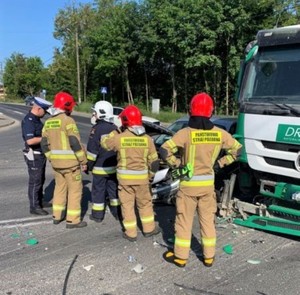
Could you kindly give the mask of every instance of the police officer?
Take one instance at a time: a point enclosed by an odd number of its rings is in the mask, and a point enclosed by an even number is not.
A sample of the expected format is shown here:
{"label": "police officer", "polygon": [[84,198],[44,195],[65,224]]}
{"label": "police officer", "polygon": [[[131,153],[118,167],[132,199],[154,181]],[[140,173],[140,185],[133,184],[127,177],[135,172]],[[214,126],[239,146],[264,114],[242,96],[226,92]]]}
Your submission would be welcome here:
{"label": "police officer", "polygon": [[43,209],[43,187],[45,180],[46,158],[42,152],[40,144],[42,137],[42,132],[43,124],[41,120],[45,115],[47,110],[52,104],[44,99],[38,97],[34,97],[33,105],[30,111],[24,118],[21,123],[22,131],[22,135],[25,145],[23,152],[24,154],[24,158],[28,168],[29,179],[28,188],[28,196],[30,204],[30,213],[37,215],[46,215],[49,213]]}
{"label": "police officer", "polygon": [[70,229],[75,228],[81,228],[87,226],[87,222],[81,221],[81,208],[82,190],[83,188],[81,171],[87,171],[87,161],[86,154],[80,139],[79,131],[75,122],[70,116],[73,109],[76,104],[73,97],[69,93],[63,92],[58,92],[55,96],[51,113],[52,117],[46,120],[43,128],[41,146],[43,151],[50,162],[54,171],[55,185],[53,200],[53,223],[58,224],[66,217],[66,228]]}
{"label": "police officer", "polygon": [[110,210],[115,219],[119,219],[119,215],[120,205],[117,193],[116,164],[117,165],[116,153],[113,151],[107,151],[102,148],[100,144],[100,141],[102,137],[117,129],[117,127],[113,122],[113,107],[108,101],[98,101],[91,110],[95,111],[93,115],[96,120],[95,124],[91,130],[87,146],[88,171],[92,171],[93,176],[92,189],[91,194],[93,203],[90,218],[92,220],[99,223],[103,221],[105,215],[106,205],[106,199],[109,199],[109,204]]}
{"label": "police officer", "polygon": [[[174,264],[179,267],[184,267],[188,260],[191,241],[193,220],[196,209],[200,226],[201,242],[203,250],[203,262],[205,266],[209,267],[213,265],[215,255],[216,239],[216,233],[214,221],[217,208],[216,197],[214,190],[214,168],[217,170],[235,161],[241,150],[241,146],[228,132],[213,125],[209,118],[211,117],[214,107],[212,98],[207,93],[199,93],[192,98],[190,105],[190,118],[187,127],[179,131],[169,140],[164,143],[160,149],[160,156],[173,168],[177,168],[172,173],[175,178],[180,178],[180,186],[176,201],[175,240],[174,251],[166,251],[163,256],[166,261]],[[228,153],[218,161],[217,159],[222,148]],[[174,155],[180,150],[184,152],[182,158],[178,158]]]}
{"label": "police officer", "polygon": [[152,138],[145,133],[145,129],[142,125],[142,115],[139,109],[133,105],[128,105],[119,116],[122,123],[122,130],[118,131],[112,131],[109,135],[102,138],[101,143],[102,147],[107,150],[117,152],[117,165],[118,193],[120,201],[124,228],[123,238],[133,242],[137,240],[137,218],[135,212],[135,203],[136,203],[142,225],[144,237],[148,237],[160,233],[160,229],[155,224],[153,207],[149,184],[149,180],[159,168],[159,162],[157,153]]}

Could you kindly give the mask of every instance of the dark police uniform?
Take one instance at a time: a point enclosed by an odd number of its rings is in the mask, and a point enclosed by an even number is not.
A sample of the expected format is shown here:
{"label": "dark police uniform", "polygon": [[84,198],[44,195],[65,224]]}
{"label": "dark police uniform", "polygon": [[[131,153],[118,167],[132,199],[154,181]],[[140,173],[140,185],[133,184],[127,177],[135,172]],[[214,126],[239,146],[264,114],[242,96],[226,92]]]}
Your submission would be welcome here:
{"label": "dark police uniform", "polygon": [[92,192],[91,191],[93,205],[92,206],[92,213],[90,217],[93,220],[97,222],[101,222],[105,216],[106,199],[108,199],[110,210],[113,216],[118,219],[119,215],[120,205],[117,193],[116,164],[117,165],[116,153],[113,151],[107,151],[101,147],[100,142],[102,137],[117,129],[117,126],[104,120],[97,120],[96,124],[92,127],[89,138],[87,149],[88,166],[93,175]]}
{"label": "dark police uniform", "polygon": [[[30,212],[33,213],[37,209],[42,209],[43,193],[43,187],[45,180],[46,158],[42,152],[40,144],[32,145],[29,146],[26,141],[35,137],[42,137],[42,132],[43,124],[40,118],[31,112],[29,112],[24,118],[21,125],[22,129],[22,136],[24,141],[25,147],[23,150],[24,154],[24,158],[28,168],[29,179],[28,190],[28,195],[30,203]],[[35,103],[44,109],[47,109],[49,106],[47,101],[40,99],[35,98]]]}

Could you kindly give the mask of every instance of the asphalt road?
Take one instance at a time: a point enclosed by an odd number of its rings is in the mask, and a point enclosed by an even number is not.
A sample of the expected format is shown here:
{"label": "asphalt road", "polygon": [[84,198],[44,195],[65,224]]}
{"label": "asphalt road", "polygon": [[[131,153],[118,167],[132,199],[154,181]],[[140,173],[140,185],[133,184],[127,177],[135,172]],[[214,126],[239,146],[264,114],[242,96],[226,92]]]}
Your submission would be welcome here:
{"label": "asphalt road", "polygon": [[[104,222],[98,225],[87,218],[90,208],[91,176],[84,175],[83,208],[86,213],[85,220],[89,223],[87,228],[69,230],[65,228],[65,224],[53,225],[50,216],[40,218],[29,215],[27,195],[27,172],[22,153],[23,144],[20,129],[20,121],[28,110],[27,106],[0,104],[0,113],[13,118],[16,122],[8,127],[0,128],[0,275],[0,294],[68,294],[73,295],[89,294],[93,295],[178,294],[225,295],[238,294],[281,295],[300,294],[299,282],[300,272],[300,254],[299,239],[267,233],[234,225],[224,220],[218,220],[217,228],[218,236],[216,262],[212,268],[207,268],[198,260],[201,256],[201,248],[199,242],[199,227],[195,219],[193,230],[193,239],[189,262],[183,270],[163,261],[162,255],[167,248],[173,246],[167,242],[173,235],[173,227],[175,208],[171,206],[155,205],[156,219],[164,233],[154,238],[145,238],[139,233],[137,242],[132,243],[122,239],[120,224],[107,212]],[[90,126],[88,116],[78,116],[73,114],[81,133],[83,142],[87,142]],[[45,195],[50,201],[53,191],[53,179],[50,165],[48,165],[46,176]],[[232,247],[232,254],[227,254],[222,248],[229,243]]]}

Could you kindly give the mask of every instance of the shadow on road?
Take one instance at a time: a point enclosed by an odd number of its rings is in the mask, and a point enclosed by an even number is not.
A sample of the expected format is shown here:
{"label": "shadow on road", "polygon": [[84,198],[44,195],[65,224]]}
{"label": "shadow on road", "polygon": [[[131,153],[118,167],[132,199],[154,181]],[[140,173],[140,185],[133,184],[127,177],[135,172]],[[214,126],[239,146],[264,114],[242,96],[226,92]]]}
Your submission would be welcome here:
{"label": "shadow on road", "polygon": [[[173,247],[172,243],[170,243],[170,240],[174,239],[175,234],[174,229],[175,220],[176,214],[176,210],[175,206],[171,205],[159,204],[154,205],[154,210],[156,214],[156,220],[162,230],[162,234],[165,244],[169,245],[169,249],[172,249]],[[202,249],[201,244],[200,244],[198,239],[192,233],[191,244],[191,251],[193,251],[200,261],[202,258]],[[195,219],[194,222],[197,222],[197,219]]]}

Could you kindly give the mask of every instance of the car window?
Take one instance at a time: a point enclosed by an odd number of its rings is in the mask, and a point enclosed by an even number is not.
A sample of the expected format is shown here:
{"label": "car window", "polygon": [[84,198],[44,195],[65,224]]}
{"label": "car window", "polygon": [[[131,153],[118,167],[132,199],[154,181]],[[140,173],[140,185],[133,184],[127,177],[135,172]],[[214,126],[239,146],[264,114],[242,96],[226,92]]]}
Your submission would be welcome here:
{"label": "car window", "polygon": [[214,123],[215,126],[221,129],[223,129],[227,131],[225,126],[218,124]]}
{"label": "car window", "polygon": [[114,115],[118,116],[123,110],[123,108],[118,107],[114,107],[113,110],[113,115]]}
{"label": "car window", "polygon": [[[176,121],[167,128],[175,133],[174,134],[178,131],[188,126],[188,121]],[[171,138],[171,135],[163,134],[158,136],[157,136],[154,141],[156,147],[159,147],[165,142]]]}
{"label": "car window", "polygon": [[154,144],[158,147],[159,147],[165,142],[171,138],[171,136],[166,134],[162,134],[162,135],[157,136],[154,141]]}
{"label": "car window", "polygon": [[187,127],[188,123],[188,121],[177,121],[179,122],[174,122],[173,124],[169,126],[169,129],[175,133],[180,130],[186,127]]}

